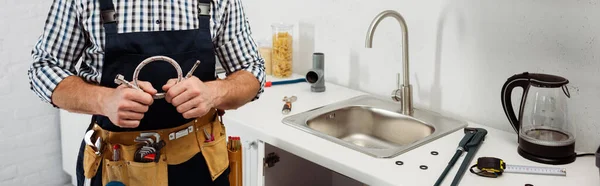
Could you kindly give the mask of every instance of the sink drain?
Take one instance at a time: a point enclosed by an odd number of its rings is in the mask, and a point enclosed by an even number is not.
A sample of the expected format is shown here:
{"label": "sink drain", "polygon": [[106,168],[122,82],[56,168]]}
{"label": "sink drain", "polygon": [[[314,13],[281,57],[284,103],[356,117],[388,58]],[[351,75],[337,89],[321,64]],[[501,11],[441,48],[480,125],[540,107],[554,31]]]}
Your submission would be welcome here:
{"label": "sink drain", "polygon": [[335,113],[332,113],[328,115],[327,118],[328,119],[334,119],[336,117]]}

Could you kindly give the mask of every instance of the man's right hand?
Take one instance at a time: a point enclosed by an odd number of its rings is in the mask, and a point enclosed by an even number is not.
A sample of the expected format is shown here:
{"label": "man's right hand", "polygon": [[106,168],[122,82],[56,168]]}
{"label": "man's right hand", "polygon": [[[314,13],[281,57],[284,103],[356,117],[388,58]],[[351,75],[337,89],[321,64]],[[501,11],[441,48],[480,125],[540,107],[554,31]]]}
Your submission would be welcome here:
{"label": "man's right hand", "polygon": [[107,117],[116,125],[123,128],[135,128],[139,126],[141,120],[154,100],[152,96],[158,92],[156,91],[149,82],[139,82],[139,86],[144,92],[122,85],[111,91],[112,92],[102,98],[102,114]]}

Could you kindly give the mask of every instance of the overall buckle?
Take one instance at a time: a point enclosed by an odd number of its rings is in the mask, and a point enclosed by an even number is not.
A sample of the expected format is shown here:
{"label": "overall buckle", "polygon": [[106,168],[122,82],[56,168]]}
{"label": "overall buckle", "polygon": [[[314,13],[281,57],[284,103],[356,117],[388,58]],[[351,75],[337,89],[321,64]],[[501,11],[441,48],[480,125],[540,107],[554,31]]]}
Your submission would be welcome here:
{"label": "overall buckle", "polygon": [[101,11],[101,19],[102,23],[106,24],[111,23],[112,23],[116,22],[116,18],[115,16],[116,14],[114,10],[105,10]]}

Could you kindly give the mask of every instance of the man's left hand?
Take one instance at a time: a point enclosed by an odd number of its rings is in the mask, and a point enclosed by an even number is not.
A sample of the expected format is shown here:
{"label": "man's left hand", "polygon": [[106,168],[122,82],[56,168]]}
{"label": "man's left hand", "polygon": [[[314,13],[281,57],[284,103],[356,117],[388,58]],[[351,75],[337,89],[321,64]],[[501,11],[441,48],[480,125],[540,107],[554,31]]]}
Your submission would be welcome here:
{"label": "man's left hand", "polygon": [[163,90],[167,92],[166,93],[165,100],[175,106],[178,112],[182,114],[184,118],[188,119],[201,117],[208,113],[211,109],[215,107],[215,101],[217,94],[216,89],[209,86],[193,75],[192,77],[185,79],[178,83],[177,84],[177,79],[172,79],[168,81],[166,85],[163,86]]}

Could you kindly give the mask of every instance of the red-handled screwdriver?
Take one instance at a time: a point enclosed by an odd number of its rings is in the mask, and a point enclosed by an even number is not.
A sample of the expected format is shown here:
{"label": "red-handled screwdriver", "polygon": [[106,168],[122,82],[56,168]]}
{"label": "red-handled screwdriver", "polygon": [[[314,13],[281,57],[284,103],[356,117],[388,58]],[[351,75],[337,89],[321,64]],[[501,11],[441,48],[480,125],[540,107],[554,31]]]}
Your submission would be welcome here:
{"label": "red-handled screwdriver", "polygon": [[120,146],[116,144],[114,145],[113,146],[113,161],[119,161],[120,157],[120,155],[119,150]]}

